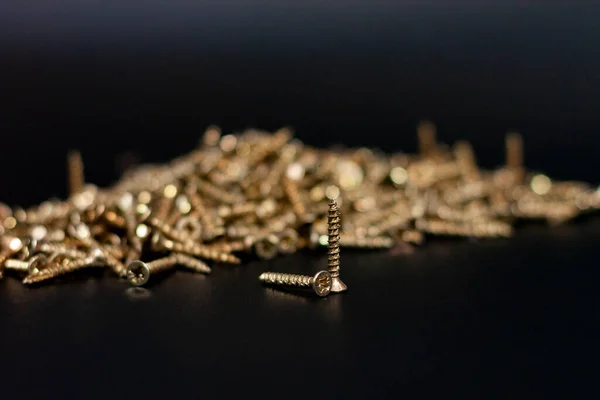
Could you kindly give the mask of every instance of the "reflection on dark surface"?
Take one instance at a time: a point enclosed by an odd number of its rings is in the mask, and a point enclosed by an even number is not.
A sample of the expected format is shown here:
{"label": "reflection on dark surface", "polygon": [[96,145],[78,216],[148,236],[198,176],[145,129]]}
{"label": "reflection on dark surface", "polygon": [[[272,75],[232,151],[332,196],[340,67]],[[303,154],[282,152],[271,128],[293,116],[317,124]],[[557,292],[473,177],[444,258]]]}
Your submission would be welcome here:
{"label": "reflection on dark surface", "polygon": [[134,300],[143,300],[148,299],[152,296],[152,292],[149,290],[145,288],[139,287],[131,287],[125,290],[125,294],[129,299]]}

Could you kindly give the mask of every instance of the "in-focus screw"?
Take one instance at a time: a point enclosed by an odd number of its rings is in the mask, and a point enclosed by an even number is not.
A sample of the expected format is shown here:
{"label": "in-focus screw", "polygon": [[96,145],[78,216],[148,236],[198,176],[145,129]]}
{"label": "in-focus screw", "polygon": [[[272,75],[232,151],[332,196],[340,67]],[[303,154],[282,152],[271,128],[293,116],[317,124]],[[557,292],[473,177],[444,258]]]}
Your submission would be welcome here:
{"label": "in-focus screw", "polygon": [[341,280],[339,276],[340,274],[340,229],[341,225],[340,220],[340,214],[338,205],[336,199],[331,199],[329,204],[328,223],[328,271],[331,275],[332,283],[331,291],[335,293],[346,291],[347,287]]}
{"label": "in-focus screw", "polygon": [[316,294],[322,297],[326,296],[331,292],[332,286],[332,279],[331,274],[327,271],[323,270],[316,273],[313,277],[304,275],[289,274],[272,272],[267,272],[260,275],[259,280],[264,283],[277,286],[300,287],[312,287]]}
{"label": "in-focus screw", "polygon": [[171,269],[177,265],[182,265],[196,272],[210,273],[211,269],[202,261],[186,255],[177,253],[170,256],[165,257],[146,263],[139,260],[134,261],[127,266],[127,279],[130,284],[134,286],[141,286],[147,283],[151,274],[152,274]]}

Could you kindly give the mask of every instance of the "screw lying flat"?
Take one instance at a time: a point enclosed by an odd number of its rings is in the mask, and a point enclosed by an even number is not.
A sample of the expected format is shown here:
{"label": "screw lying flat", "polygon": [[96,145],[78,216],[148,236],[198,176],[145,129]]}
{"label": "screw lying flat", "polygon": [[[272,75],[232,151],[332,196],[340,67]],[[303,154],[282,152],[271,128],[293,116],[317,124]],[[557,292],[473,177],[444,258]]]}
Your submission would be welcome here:
{"label": "screw lying flat", "polygon": [[269,284],[277,286],[300,287],[311,287],[317,295],[322,297],[327,296],[331,291],[333,281],[330,272],[322,270],[316,273],[313,277],[304,275],[291,274],[271,272],[262,273],[259,277],[259,280],[266,284]]}
{"label": "screw lying flat", "polygon": [[162,271],[168,270],[173,268],[177,265],[182,265],[195,271],[195,272],[210,273],[211,269],[202,261],[186,255],[185,254],[175,253],[175,254],[146,263],[142,261],[136,260],[130,263],[127,267],[127,279],[130,284],[134,286],[141,286],[145,284],[149,281],[150,275]]}

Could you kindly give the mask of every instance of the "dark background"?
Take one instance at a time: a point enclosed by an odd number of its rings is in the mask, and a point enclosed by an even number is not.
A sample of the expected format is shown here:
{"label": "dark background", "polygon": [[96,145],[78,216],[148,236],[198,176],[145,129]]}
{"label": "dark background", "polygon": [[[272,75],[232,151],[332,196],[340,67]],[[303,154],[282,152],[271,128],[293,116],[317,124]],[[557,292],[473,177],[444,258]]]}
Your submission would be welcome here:
{"label": "dark background", "polygon": [[[481,164],[490,168],[503,161],[503,135],[510,128],[523,132],[527,165],[558,178],[599,181],[596,165],[600,125],[600,7],[591,2],[562,5],[551,2],[464,2],[450,6],[444,2],[360,1],[166,2],[3,2],[0,8],[0,141],[1,201],[29,205],[66,193],[65,153],[73,147],[82,151],[88,181],[105,186],[117,178],[124,163],[165,161],[194,147],[208,124],[218,124],[226,131],[254,127],[272,130],[289,124],[306,143],[323,146],[339,143],[377,147],[389,152],[416,149],[415,124],[424,117],[437,122],[441,141],[471,140]],[[0,382],[6,398],[57,397],[83,398],[160,397],[305,396],[332,397],[507,398],[576,397],[596,392],[598,301],[597,239],[600,221],[593,218],[552,229],[542,226],[524,226],[512,240],[474,242],[433,240],[411,255],[343,252],[343,275],[350,292],[318,301],[264,289],[255,281],[259,273],[269,269],[311,272],[324,262],[322,255],[304,255],[232,268],[218,268],[207,278],[178,271],[136,296],[120,281],[86,272],[37,289],[26,288],[10,276],[0,283]]]}

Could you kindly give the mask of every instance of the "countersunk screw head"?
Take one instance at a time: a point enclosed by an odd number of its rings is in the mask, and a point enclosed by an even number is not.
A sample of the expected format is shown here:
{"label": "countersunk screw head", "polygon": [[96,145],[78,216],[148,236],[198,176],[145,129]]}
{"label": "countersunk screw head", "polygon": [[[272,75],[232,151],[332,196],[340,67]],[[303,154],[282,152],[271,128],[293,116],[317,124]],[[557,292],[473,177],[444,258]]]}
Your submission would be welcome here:
{"label": "countersunk screw head", "polygon": [[147,283],[149,279],[150,275],[150,270],[147,264],[141,261],[137,260],[130,263],[127,267],[127,279],[130,284],[134,286],[141,286]]}
{"label": "countersunk screw head", "polygon": [[332,287],[332,283],[333,281],[331,275],[328,271],[324,270],[317,272],[314,276],[312,285],[313,289],[318,296],[324,297],[328,295],[331,291]]}

